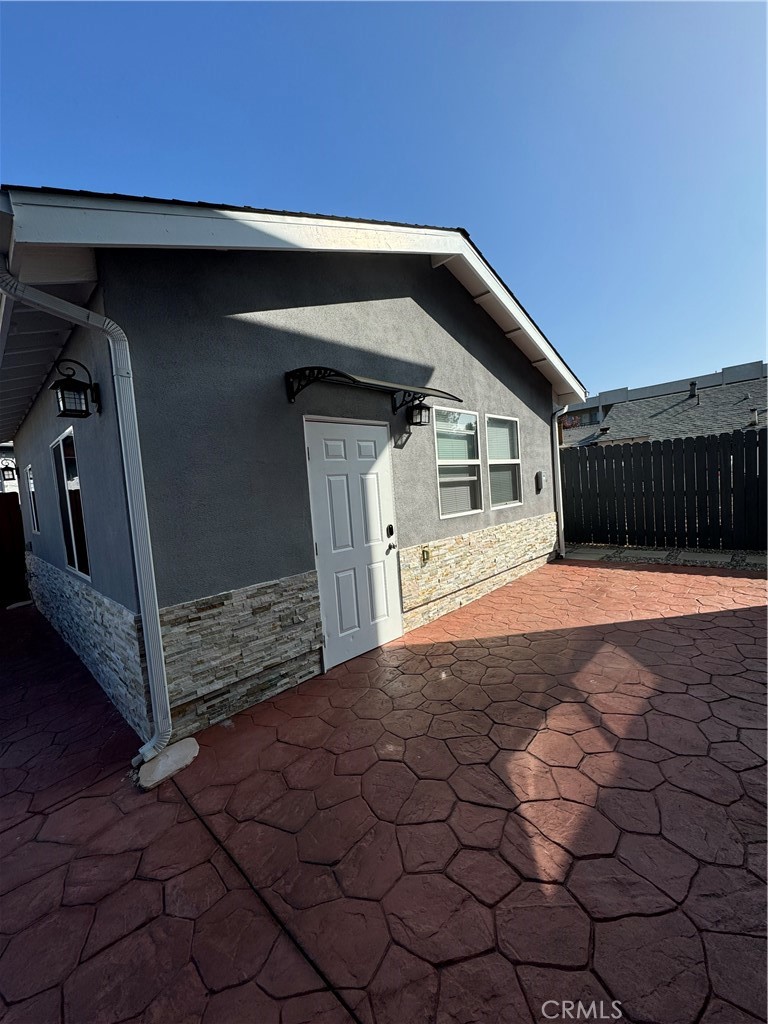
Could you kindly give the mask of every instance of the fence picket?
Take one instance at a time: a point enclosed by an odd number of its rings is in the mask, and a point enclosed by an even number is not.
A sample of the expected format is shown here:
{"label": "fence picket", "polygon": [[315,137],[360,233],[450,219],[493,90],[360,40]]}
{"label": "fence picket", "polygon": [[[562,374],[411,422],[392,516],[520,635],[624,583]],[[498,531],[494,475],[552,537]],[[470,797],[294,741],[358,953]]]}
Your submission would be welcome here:
{"label": "fence picket", "polygon": [[744,549],[745,545],[745,485],[744,462],[744,434],[740,431],[735,431],[732,436],[732,476],[733,498],[733,543],[736,550]]}
{"label": "fence picket", "polygon": [[663,547],[665,543],[664,498],[662,471],[662,449],[661,442],[657,440],[651,443],[651,455],[652,487],[651,492],[653,504],[654,532],[652,542],[654,546]]}
{"label": "fence picket", "polygon": [[734,547],[732,470],[732,457],[731,453],[732,439],[731,434],[723,433],[717,439],[719,452],[720,506],[721,528],[721,544],[723,549],[727,550]]}
{"label": "fence picket", "polygon": [[637,541],[638,546],[647,544],[647,531],[645,513],[644,490],[643,455],[641,442],[632,445],[631,463],[634,480],[634,499]]}
{"label": "fence picket", "polygon": [[563,528],[565,536],[572,538],[574,525],[572,479],[571,467],[572,463],[572,451],[568,449],[561,449],[560,454],[561,484],[563,499],[563,511],[564,519]]}
{"label": "fence picket", "polygon": [[590,539],[590,534],[589,521],[587,515],[587,499],[590,483],[587,471],[587,454],[584,449],[579,449],[579,526],[580,541],[583,543],[589,543]]}
{"label": "fence picket", "polygon": [[721,521],[720,492],[721,482],[719,470],[719,445],[717,436],[711,435],[705,438],[707,462],[707,483],[708,533],[707,546],[714,549],[719,549],[721,545]]}
{"label": "fence picket", "polygon": [[580,464],[580,456],[578,450],[574,450],[570,468],[571,476],[571,482],[574,523],[574,540],[580,542],[584,541],[583,513],[581,495]]}
{"label": "fence picket", "polygon": [[684,548],[686,541],[686,503],[685,474],[685,449],[683,439],[677,438],[672,441],[673,479],[673,496],[675,516],[675,546]]}
{"label": "fence picket", "polygon": [[706,438],[698,435],[694,440],[696,483],[696,524],[697,547],[708,547],[709,529],[707,499],[707,481]]}
{"label": "fence picket", "polygon": [[604,448],[605,493],[606,503],[606,536],[610,544],[620,544],[617,519],[615,475],[616,468],[615,451],[615,446],[611,445]]}
{"label": "fence picket", "polygon": [[643,491],[642,497],[644,530],[644,536],[643,545],[654,545],[654,514],[652,468],[651,456],[652,452],[650,442],[641,442],[640,451]]}
{"label": "fence picket", "polygon": [[635,510],[635,501],[634,497],[635,481],[633,470],[632,453],[632,445],[625,444],[621,446],[622,453],[623,475],[625,490],[626,525],[627,531],[626,545],[631,546],[637,545],[638,541],[637,524]]}
{"label": "fence picket", "polygon": [[757,463],[758,456],[756,431],[750,430],[745,433],[744,441],[745,449],[745,548],[752,550],[764,547],[764,538],[760,541],[758,535],[758,509],[759,501]]}
{"label": "fence picket", "polygon": [[626,508],[623,447],[619,445],[612,446],[614,462],[614,480],[617,522],[616,544],[627,545],[627,529]]}
{"label": "fence picket", "polygon": [[595,537],[601,536],[600,523],[600,509],[598,492],[597,469],[597,447],[588,447],[588,454],[589,478],[590,486],[589,499],[591,526],[591,535],[594,543]]}
{"label": "fence picket", "polygon": [[597,511],[597,522],[596,529],[599,536],[609,536],[608,523],[608,512],[606,486],[605,448],[600,445],[592,449],[595,456],[595,465],[597,486],[595,490],[595,503]]}
{"label": "fence picket", "polygon": [[683,442],[684,454],[685,488],[685,529],[684,536],[688,547],[698,547],[696,490],[695,449],[695,442],[693,438],[685,438]]}
{"label": "fence picket", "polygon": [[675,547],[675,518],[673,474],[673,452],[672,441],[667,439],[661,442],[662,473],[660,480],[660,488],[663,494],[664,516],[664,542],[667,547]]}

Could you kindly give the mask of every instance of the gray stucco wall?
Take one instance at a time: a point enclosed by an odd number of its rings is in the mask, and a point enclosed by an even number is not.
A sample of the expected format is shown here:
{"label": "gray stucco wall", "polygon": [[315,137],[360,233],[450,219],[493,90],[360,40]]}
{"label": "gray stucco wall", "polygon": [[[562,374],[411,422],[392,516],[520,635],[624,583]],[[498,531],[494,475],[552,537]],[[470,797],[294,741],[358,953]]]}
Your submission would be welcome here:
{"label": "gray stucco wall", "polygon": [[[130,339],[160,605],[164,606],[313,570],[314,562],[302,418],[306,414],[388,421],[395,437],[405,429],[404,414],[392,421],[389,396],[328,385],[312,385],[291,406],[285,396],[283,372],[307,364],[327,365],[376,378],[437,387],[462,396],[465,408],[480,414],[482,455],[485,459],[484,413],[511,415],[520,419],[524,505],[490,512],[487,466],[483,466],[484,513],[455,519],[439,520],[433,430],[416,428],[403,448],[392,450],[399,545],[405,547],[550,512],[554,506],[549,435],[552,388],[444,268],[433,271],[428,258],[397,256],[106,251],[98,254],[107,314],[124,327]],[[548,476],[543,493],[535,494],[534,475],[540,469]]]}
{"label": "gray stucco wall", "polygon": [[[138,610],[114,398],[108,341],[102,333],[76,328],[63,354],[84,363],[101,387],[102,413],[78,420],[58,418],[55,395],[47,389],[57,373],[49,377],[13,441],[22,477],[20,487],[25,537],[33,555],[67,572],[65,549],[50,445],[69,427],[73,427],[89,556],[91,584],[95,589],[133,612]],[[23,470],[31,464],[34,476],[40,533],[32,533],[26,480]],[[101,305],[95,300],[90,307],[98,311]]]}

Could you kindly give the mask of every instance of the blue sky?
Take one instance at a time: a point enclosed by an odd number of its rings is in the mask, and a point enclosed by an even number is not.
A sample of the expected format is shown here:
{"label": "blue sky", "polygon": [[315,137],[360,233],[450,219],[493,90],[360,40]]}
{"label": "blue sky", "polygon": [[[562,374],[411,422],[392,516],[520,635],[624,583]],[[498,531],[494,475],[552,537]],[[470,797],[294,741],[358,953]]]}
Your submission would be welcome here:
{"label": "blue sky", "polygon": [[592,392],[611,387],[635,386],[718,370],[723,365],[765,358],[766,123],[765,6],[758,3],[180,3],[3,3],[0,173],[4,182],[130,193],[464,227]]}

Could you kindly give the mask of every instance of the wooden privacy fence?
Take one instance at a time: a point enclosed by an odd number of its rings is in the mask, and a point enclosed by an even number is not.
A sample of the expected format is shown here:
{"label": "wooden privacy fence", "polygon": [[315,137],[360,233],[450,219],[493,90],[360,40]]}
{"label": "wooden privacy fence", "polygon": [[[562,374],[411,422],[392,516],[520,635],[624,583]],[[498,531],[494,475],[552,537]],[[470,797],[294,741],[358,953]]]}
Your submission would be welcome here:
{"label": "wooden privacy fence", "polygon": [[566,542],[689,548],[765,550],[768,527],[766,508],[766,427],[758,430],[671,440],[562,449],[561,455]]}

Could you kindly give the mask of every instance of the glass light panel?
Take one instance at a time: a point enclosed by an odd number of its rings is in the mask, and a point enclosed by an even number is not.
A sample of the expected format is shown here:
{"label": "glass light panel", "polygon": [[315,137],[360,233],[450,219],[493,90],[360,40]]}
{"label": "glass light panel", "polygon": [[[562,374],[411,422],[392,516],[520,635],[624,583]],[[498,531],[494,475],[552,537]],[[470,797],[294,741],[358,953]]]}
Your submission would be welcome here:
{"label": "glass light panel", "polygon": [[489,418],[487,422],[488,454],[489,460],[519,460],[519,448],[518,425],[516,421],[493,418]]}
{"label": "glass light panel", "polygon": [[[63,388],[59,393],[60,399],[60,408],[69,411],[85,412],[86,408],[86,397],[83,391]],[[63,406],[61,400],[63,397]]]}

